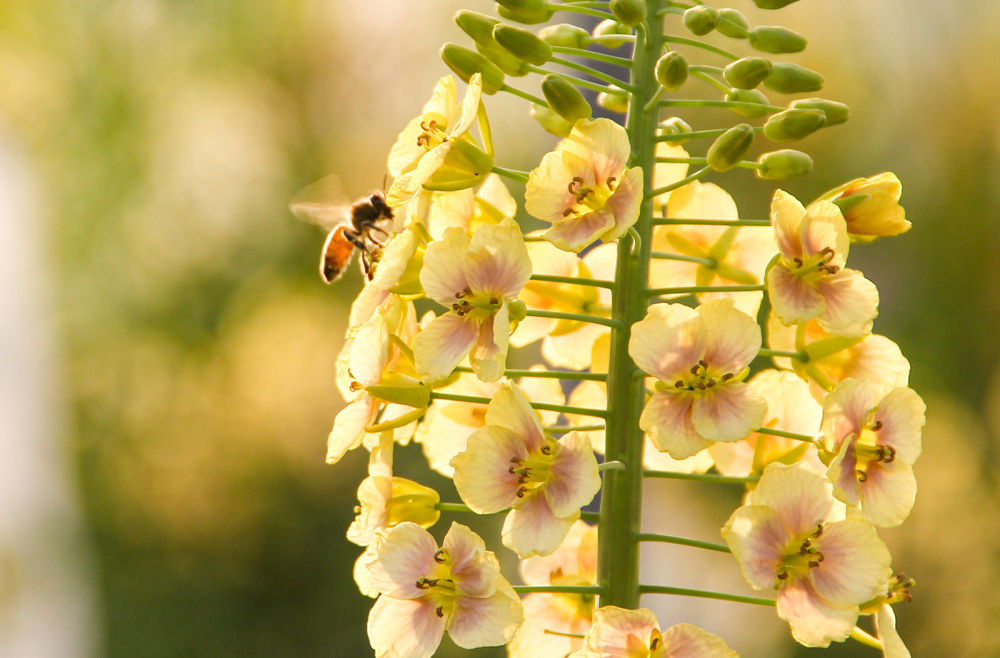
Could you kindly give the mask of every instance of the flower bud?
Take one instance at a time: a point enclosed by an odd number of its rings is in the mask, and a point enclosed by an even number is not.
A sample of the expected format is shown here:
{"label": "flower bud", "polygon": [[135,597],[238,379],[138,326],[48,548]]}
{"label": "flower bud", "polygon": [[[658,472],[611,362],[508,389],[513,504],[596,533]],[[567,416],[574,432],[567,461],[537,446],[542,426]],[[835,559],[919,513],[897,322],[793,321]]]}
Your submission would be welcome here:
{"label": "flower bud", "polygon": [[736,166],[747,152],[752,144],[754,135],[753,127],[745,123],[734,126],[718,137],[708,150],[707,157],[708,164],[716,171],[726,171]]}
{"label": "flower bud", "polygon": [[508,303],[508,310],[509,318],[512,323],[518,323],[526,317],[527,311],[527,307],[525,301],[518,299],[516,299]]}
{"label": "flower bud", "polygon": [[747,37],[748,31],[748,23],[744,15],[740,12],[734,9],[725,8],[720,10],[717,24],[716,25],[716,30],[726,36],[733,38],[742,39]]}
{"label": "flower bud", "polygon": [[849,107],[845,104],[821,98],[808,98],[806,99],[799,99],[790,103],[790,107],[800,109],[813,109],[823,111],[826,117],[825,127],[842,124],[848,120],[849,112]]}
{"label": "flower bud", "polygon": [[606,19],[598,24],[592,31],[593,36],[592,40],[607,48],[614,49],[623,45],[629,41],[629,39],[624,39],[620,37],[632,34],[632,29],[612,19]]}
{"label": "flower bud", "polygon": [[725,100],[733,102],[760,105],[760,109],[748,106],[743,106],[729,107],[730,110],[745,117],[756,117],[765,116],[772,111],[768,108],[770,101],[761,91],[754,89],[749,90],[733,90],[726,94]]}
{"label": "flower bud", "polygon": [[789,149],[784,149],[763,154],[757,161],[762,166],[756,170],[757,177],[767,180],[780,180],[805,175],[813,169],[813,162],[809,155],[800,151]]}
{"label": "flower bud", "polygon": [[782,8],[797,1],[798,0],[754,0],[755,5],[762,9],[777,9]]}
{"label": "flower bud", "polygon": [[377,384],[365,387],[366,392],[375,397],[388,402],[404,405],[419,409],[426,409],[430,402],[430,389],[412,377],[393,372],[383,374],[381,381]]}
{"label": "flower bud", "polygon": [[776,54],[800,52],[805,49],[807,42],[804,36],[780,26],[760,26],[755,28],[748,33],[748,40],[751,47],[759,51]]}
{"label": "flower bud", "polygon": [[626,94],[616,91],[609,90],[598,94],[596,100],[599,106],[603,108],[616,113],[623,114],[628,111],[629,99]]}
{"label": "flower bud", "polygon": [[592,111],[591,106],[576,86],[561,76],[554,74],[549,74],[542,81],[541,88],[546,101],[555,112],[570,123],[574,123],[578,120],[590,118]]}
{"label": "flower bud", "polygon": [[482,77],[484,94],[494,94],[504,85],[504,73],[493,63],[483,55],[453,43],[447,43],[442,46],[440,53],[443,60],[450,69],[461,79],[466,83],[474,73],[481,73]]}
{"label": "flower bud", "polygon": [[590,41],[590,33],[584,29],[574,25],[566,24],[558,24],[545,27],[538,34],[539,37],[551,46],[555,46],[582,49],[586,48]]}
{"label": "flower bud", "polygon": [[493,157],[483,151],[466,135],[461,138],[452,140],[452,146],[444,162],[423,185],[425,189],[436,191],[453,191],[465,189],[479,185],[493,168]]}
{"label": "flower bud", "polygon": [[808,136],[825,125],[825,115],[821,110],[801,109],[788,109],[771,116],[763,127],[763,133],[769,139],[775,142],[794,141]]}
{"label": "flower bud", "polygon": [[774,64],[772,72],[764,82],[764,86],[781,93],[790,93],[812,92],[820,90],[825,79],[818,73],[793,63],[781,62]]}
{"label": "flower bud", "polygon": [[726,81],[733,87],[745,90],[753,89],[771,74],[773,66],[771,61],[765,58],[757,57],[745,57],[731,63],[725,67],[723,74]]}
{"label": "flower bud", "polygon": [[667,135],[676,135],[680,138],[676,141],[669,141],[668,144],[675,145],[682,143],[687,140],[683,138],[684,133],[692,132],[691,126],[681,118],[677,117],[673,117],[661,122],[656,134],[660,136]]}
{"label": "flower bud", "polygon": [[646,17],[646,4],[644,0],[610,0],[610,9],[619,22],[630,27],[633,27],[643,22]]}
{"label": "flower bud", "polygon": [[440,512],[435,507],[440,501],[440,496],[436,490],[405,478],[393,476],[391,487],[391,497],[386,503],[386,525],[392,527],[404,522],[411,522],[427,528],[435,524],[440,517]]}
{"label": "flower bud", "polygon": [[905,210],[898,204],[901,193],[901,184],[897,176],[889,171],[866,179],[856,179],[827,192],[820,199],[830,200],[841,208],[848,227],[848,232],[854,241],[872,241],[880,237],[894,236],[908,231],[911,227],[911,223],[905,219]]}
{"label": "flower bud", "polygon": [[716,27],[719,17],[718,11],[714,8],[706,5],[697,5],[686,10],[683,15],[683,21],[686,28],[694,34],[699,36],[707,34],[712,31]]}
{"label": "flower bud", "polygon": [[656,79],[667,91],[674,91],[681,87],[688,77],[688,65],[684,57],[678,51],[670,51],[661,56],[657,61],[655,66],[654,73]]}
{"label": "flower bud", "polygon": [[542,128],[551,134],[563,138],[568,137],[572,129],[572,124],[568,122],[547,106],[532,104],[530,112],[531,116],[537,121]]}
{"label": "flower bud", "polygon": [[543,0],[496,0],[498,4],[498,14],[502,17],[524,24],[537,24],[547,22],[555,12],[555,9]]}
{"label": "flower bud", "polygon": [[494,18],[468,10],[462,10],[455,14],[454,20],[461,29],[473,39],[476,49],[498,67],[505,74],[515,76],[525,76],[529,71],[528,63],[515,56],[501,46],[493,37],[493,29],[501,23]]}
{"label": "flower bud", "polygon": [[541,65],[549,61],[552,56],[551,46],[539,38],[531,31],[499,23],[493,30],[493,37],[499,45],[518,58],[536,66]]}

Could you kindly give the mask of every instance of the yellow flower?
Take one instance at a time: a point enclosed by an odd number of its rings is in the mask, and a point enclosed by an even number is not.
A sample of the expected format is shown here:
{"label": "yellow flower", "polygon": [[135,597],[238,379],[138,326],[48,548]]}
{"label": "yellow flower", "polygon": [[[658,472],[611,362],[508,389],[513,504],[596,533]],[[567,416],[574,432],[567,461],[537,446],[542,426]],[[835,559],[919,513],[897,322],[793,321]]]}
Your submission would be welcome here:
{"label": "yellow flower", "polygon": [[889,171],[864,179],[858,178],[824,194],[820,199],[830,200],[842,208],[848,231],[852,240],[864,242],[874,241],[880,237],[894,236],[908,231],[911,227],[911,223],[905,219],[905,210],[898,204],[901,193],[901,184],[897,176]]}

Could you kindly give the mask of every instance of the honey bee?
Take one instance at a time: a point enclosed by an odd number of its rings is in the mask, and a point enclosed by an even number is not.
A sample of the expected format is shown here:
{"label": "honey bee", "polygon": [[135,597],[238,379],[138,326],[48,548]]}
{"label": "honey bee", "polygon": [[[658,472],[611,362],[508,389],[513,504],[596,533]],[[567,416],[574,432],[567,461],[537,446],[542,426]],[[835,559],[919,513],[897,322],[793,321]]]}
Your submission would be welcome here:
{"label": "honey bee", "polygon": [[383,192],[376,190],[351,204],[344,193],[336,175],[330,175],[308,186],[295,195],[291,203],[291,211],[301,219],[317,224],[329,230],[321,252],[319,268],[321,278],[329,285],[340,278],[349,265],[356,251],[361,251],[360,262],[363,274],[368,281],[372,278],[386,238],[390,236],[389,225],[394,219],[393,209],[387,204]]}

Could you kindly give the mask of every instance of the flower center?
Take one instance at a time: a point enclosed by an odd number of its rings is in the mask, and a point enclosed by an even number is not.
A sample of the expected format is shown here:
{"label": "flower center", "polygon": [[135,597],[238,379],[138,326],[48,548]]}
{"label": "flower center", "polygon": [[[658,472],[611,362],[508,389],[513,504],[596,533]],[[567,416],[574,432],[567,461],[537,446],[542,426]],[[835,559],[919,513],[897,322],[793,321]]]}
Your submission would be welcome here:
{"label": "flower center", "polygon": [[426,592],[423,596],[430,599],[434,605],[437,616],[443,618],[450,617],[454,610],[457,593],[457,587],[451,573],[452,561],[448,551],[442,548],[434,554],[435,565],[430,576],[421,578],[416,581],[416,587]]}
{"label": "flower center", "polygon": [[822,278],[827,275],[834,274],[840,270],[839,266],[829,264],[836,255],[834,250],[830,247],[824,247],[822,250],[813,256],[805,258],[796,257],[792,259],[789,269],[795,274],[810,283]]}
{"label": "flower center", "polygon": [[443,119],[434,115],[427,115],[420,124],[422,131],[418,136],[416,140],[417,145],[428,151],[438,146],[447,140],[447,136],[445,131],[446,123]]}
{"label": "flower center", "polygon": [[460,300],[452,304],[451,308],[458,315],[462,317],[477,310],[485,311],[488,314],[493,313],[501,307],[503,300],[497,296],[480,293],[474,293],[468,288],[455,293],[455,298]]}
{"label": "flower center", "polygon": [[575,203],[563,211],[563,217],[578,216],[605,209],[608,200],[617,188],[618,182],[616,177],[609,177],[603,184],[599,182],[593,186],[588,186],[583,178],[575,177],[567,184],[567,189],[575,198]]}
{"label": "flower center", "polygon": [[689,369],[689,375],[674,382],[674,388],[686,390],[697,393],[705,393],[717,386],[742,380],[746,373],[746,369],[740,373],[727,372],[723,373],[716,368],[710,366],[703,358]]}
{"label": "flower center", "polygon": [[818,523],[814,531],[799,541],[794,542],[787,548],[777,575],[778,581],[784,581],[791,575],[804,575],[809,569],[819,567],[825,558],[823,554],[816,545],[816,541],[823,533],[823,523]]}
{"label": "flower center", "polygon": [[883,463],[888,464],[894,461],[896,456],[896,450],[891,446],[879,444],[877,432],[882,428],[882,421],[876,421],[871,425],[866,427],[860,432],[855,441],[856,468],[855,475],[858,482],[866,482],[870,468],[873,463]]}
{"label": "flower center", "polygon": [[547,437],[541,447],[526,458],[511,457],[508,472],[517,477],[517,481],[520,486],[517,492],[518,498],[523,498],[531,492],[545,486],[550,477],[550,469],[556,453],[557,445],[556,441]]}

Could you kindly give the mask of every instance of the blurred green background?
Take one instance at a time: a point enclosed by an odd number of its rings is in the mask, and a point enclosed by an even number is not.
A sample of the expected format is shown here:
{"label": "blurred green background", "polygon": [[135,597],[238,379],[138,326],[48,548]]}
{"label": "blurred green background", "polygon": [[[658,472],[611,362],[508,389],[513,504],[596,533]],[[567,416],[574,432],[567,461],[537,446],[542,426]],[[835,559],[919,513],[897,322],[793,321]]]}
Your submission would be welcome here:
{"label": "blurred green background", "polygon": [[[494,13],[488,1],[319,0],[249,3],[236,0],[10,0],[0,4],[0,125],[1,183],[30,198],[31,213],[4,211],[0,221],[29,232],[29,246],[6,245],[32,262],[3,285],[25,294],[36,316],[21,315],[13,303],[1,305],[7,346],[26,334],[50,338],[40,414],[60,418],[47,433],[54,476],[66,478],[63,514],[32,541],[58,549],[52,557],[74,585],[81,656],[370,656],[363,627],[370,602],[356,593],[350,571],[359,549],[344,539],[366,457],[355,453],[333,468],[324,464],[325,437],[341,402],[333,386],[334,363],[346,324],[346,308],[362,283],[354,267],[337,286],[323,287],[315,270],[323,233],[289,215],[287,201],[300,186],[337,171],[352,195],[382,186],[387,150],[446,70],[436,55],[442,41],[467,42],[450,18],[459,7]],[[1000,300],[1000,125],[998,80],[1000,5],[984,0],[803,0],[783,12],[761,13],[747,0],[733,0],[754,24],[782,23],[809,36],[810,47],[797,61],[826,74],[824,95],[850,104],[853,120],[803,143],[818,164],[812,176],[784,186],[805,200],[852,177],[893,170],[903,182],[910,234],[852,250],[851,263],[879,285],[882,301],[876,331],[897,340],[912,365],[911,384],[929,403],[917,505],[906,525],[882,533],[893,550],[894,566],[916,577],[915,602],[897,607],[901,632],[915,656],[1000,656],[998,528],[989,515],[998,508]],[[534,128],[521,103],[508,98],[489,98],[501,165],[527,170],[556,140]],[[15,547],[29,540],[0,531],[0,638],[28,632],[16,610],[30,593],[33,555]],[[737,173],[718,178],[735,195],[746,217],[763,216],[773,187]],[[766,621],[771,645],[743,655],[820,655],[793,646],[781,621]],[[448,490],[444,480],[427,476],[418,450],[398,470]],[[34,439],[8,423],[0,435],[6,450]],[[735,501],[726,499],[713,508],[710,527],[721,525]],[[61,608],[53,606],[41,628],[59,634]],[[26,656],[68,655],[29,641]],[[825,655],[876,655],[869,649],[848,645]],[[717,603],[714,615],[722,621],[734,604]],[[513,84],[533,91],[535,80]]]}

